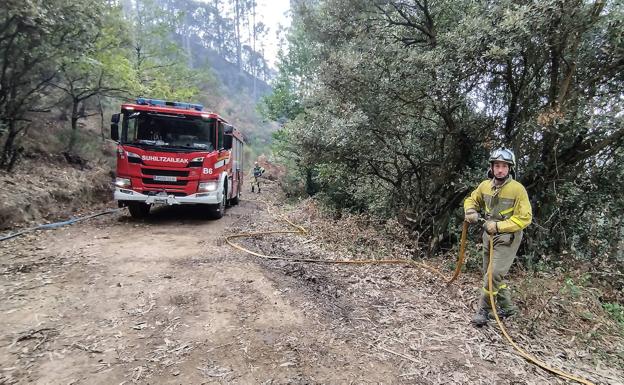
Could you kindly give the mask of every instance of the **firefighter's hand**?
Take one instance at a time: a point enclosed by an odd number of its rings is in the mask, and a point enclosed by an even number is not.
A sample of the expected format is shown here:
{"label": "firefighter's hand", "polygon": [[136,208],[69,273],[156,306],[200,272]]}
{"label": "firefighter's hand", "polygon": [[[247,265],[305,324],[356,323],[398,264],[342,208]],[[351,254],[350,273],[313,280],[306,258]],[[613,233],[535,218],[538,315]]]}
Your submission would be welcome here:
{"label": "firefighter's hand", "polygon": [[489,220],[485,222],[483,227],[486,232],[491,235],[494,235],[498,233],[497,222],[492,220]]}
{"label": "firefighter's hand", "polygon": [[469,223],[473,224],[477,222],[479,218],[479,215],[477,211],[473,209],[470,209],[465,212],[465,216],[464,220]]}

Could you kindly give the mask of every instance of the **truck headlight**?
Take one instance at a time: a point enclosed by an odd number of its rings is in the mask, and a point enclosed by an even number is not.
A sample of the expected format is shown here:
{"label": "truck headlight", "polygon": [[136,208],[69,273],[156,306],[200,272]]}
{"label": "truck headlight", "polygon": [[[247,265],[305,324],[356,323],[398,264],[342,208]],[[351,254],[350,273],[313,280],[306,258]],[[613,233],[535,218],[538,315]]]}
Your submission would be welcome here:
{"label": "truck headlight", "polygon": [[204,157],[197,157],[195,158],[194,158],[189,162],[188,167],[200,167],[203,165]]}
{"label": "truck headlight", "polygon": [[117,177],[114,182],[115,186],[119,187],[120,188],[127,188],[131,187],[131,180],[127,178],[121,178]]}
{"label": "truck headlight", "polygon": [[129,163],[136,163],[140,164],[142,161],[140,156],[139,155],[129,151],[126,151],[126,155]]}
{"label": "truck headlight", "polygon": [[208,181],[199,183],[198,190],[198,192],[213,192],[217,190],[218,186],[218,181],[214,180],[216,181]]}

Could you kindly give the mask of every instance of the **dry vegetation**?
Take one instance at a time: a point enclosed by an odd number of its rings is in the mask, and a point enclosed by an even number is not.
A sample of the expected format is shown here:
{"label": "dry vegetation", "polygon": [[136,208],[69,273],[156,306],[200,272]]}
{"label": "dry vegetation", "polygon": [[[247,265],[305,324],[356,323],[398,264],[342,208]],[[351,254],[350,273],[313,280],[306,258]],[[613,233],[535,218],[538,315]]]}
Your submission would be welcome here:
{"label": "dry vegetation", "polygon": [[[477,248],[472,242],[469,264],[458,282],[449,287],[427,271],[412,267],[378,265],[344,266],[259,259],[231,249],[223,241],[225,235],[240,232],[285,229],[287,225],[250,199],[268,198],[274,211],[309,229],[308,236],[270,236],[241,240],[247,246],[274,256],[330,260],[408,258],[419,254],[418,243],[396,224],[349,214],[334,220],[311,199],[286,205],[275,184],[268,184],[260,195],[245,194],[245,200],[219,221],[207,221],[196,209],[162,208],[146,221],[134,221],[123,212],[55,230],[12,239],[0,244],[0,308],[4,326],[0,341],[0,383],[107,384],[113,383],[300,384],[342,383],[383,384],[562,384],[567,383],[519,358],[493,325],[477,330],[469,324],[480,278]],[[505,322],[510,332],[521,346],[550,364],[587,378],[597,384],[623,384],[624,368],[622,329],[600,306],[601,291],[558,271],[526,271],[516,266],[510,277],[522,313]],[[456,256],[451,252],[446,256],[426,260],[450,275]]]}
{"label": "dry vegetation", "polygon": [[[431,274],[417,269],[385,266],[341,267],[322,265],[284,264],[285,274],[299,278],[324,296],[327,308],[339,321],[336,327],[358,339],[364,338],[367,348],[376,346],[382,355],[403,360],[401,378],[413,379],[437,375],[450,376],[458,383],[478,383],[464,368],[489,362],[509,368],[507,376],[497,372],[493,377],[503,379],[503,383],[555,383],[551,375],[533,368],[518,356],[501,338],[499,331],[493,326],[477,332],[469,325],[480,279],[480,245],[473,242],[480,237],[472,235],[468,264],[459,282],[449,289]],[[521,314],[506,322],[511,334],[521,346],[547,362],[581,376],[585,374],[595,381],[612,384],[621,383],[624,375],[624,325],[618,323],[601,307],[602,290],[590,286],[589,281],[570,277],[584,277],[577,271],[564,272],[557,270],[527,271],[516,263],[509,277]],[[378,259],[409,258],[420,254],[417,241],[394,222],[380,222],[363,215],[347,215],[337,219],[320,209],[312,198],[302,202],[284,206],[290,220],[307,228],[311,234],[305,240],[284,236],[250,240],[246,243],[268,254],[294,258],[333,259]],[[424,261],[450,275],[457,255],[451,251],[445,255]],[[285,227],[286,223],[254,221],[253,230]],[[462,369],[445,368],[449,360],[455,360]],[[523,381],[527,371],[542,379]]]}
{"label": "dry vegetation", "polygon": [[55,119],[39,117],[40,126],[31,132],[23,144],[25,148],[23,157],[13,172],[0,171],[0,229],[7,229],[50,220],[64,220],[78,212],[89,210],[96,210],[111,199],[112,163],[115,146],[108,141],[103,141],[99,136],[99,123],[95,118],[81,123],[82,135],[79,142],[79,151],[71,154],[64,151],[64,139],[68,134],[68,129],[64,127],[64,123]]}
{"label": "dry vegetation", "polygon": [[[0,245],[0,296],[4,330],[0,338],[0,384],[45,383],[235,383],[296,384],[327,383],[525,384],[566,383],[522,360],[503,339],[494,325],[476,330],[469,324],[480,280],[481,249],[476,232],[472,233],[467,264],[459,281],[449,288],[427,271],[412,267],[379,265],[345,266],[262,260],[233,251],[221,242],[225,234],[286,228],[285,224],[249,201],[232,210],[218,228],[189,211],[166,213],[146,222],[135,222],[120,214],[45,234],[32,234]],[[562,266],[546,263],[527,269],[517,262],[509,276],[521,313],[505,322],[511,334],[522,347],[546,362],[600,384],[624,384],[624,325],[605,310],[603,303],[622,303],[622,294],[609,285],[610,275],[622,274],[586,264]],[[42,132],[30,132],[24,159],[13,174],[0,172],[0,230],[42,221],[65,219],[79,212],[98,210],[110,199],[112,146],[100,140],[98,125],[89,120],[80,128],[84,136],[77,156],[62,154],[67,131],[57,122],[42,122]],[[242,241],[249,247],[274,256],[323,260],[424,259],[419,238],[394,221],[381,221],[365,215],[343,215],[336,219],[312,199],[286,204],[276,185],[268,181],[262,195],[273,207],[310,231],[306,237],[284,236],[259,237]],[[456,249],[424,261],[450,275],[456,259]],[[284,170],[261,158],[268,176],[282,177]],[[209,234],[209,240],[199,238],[193,230]]]}

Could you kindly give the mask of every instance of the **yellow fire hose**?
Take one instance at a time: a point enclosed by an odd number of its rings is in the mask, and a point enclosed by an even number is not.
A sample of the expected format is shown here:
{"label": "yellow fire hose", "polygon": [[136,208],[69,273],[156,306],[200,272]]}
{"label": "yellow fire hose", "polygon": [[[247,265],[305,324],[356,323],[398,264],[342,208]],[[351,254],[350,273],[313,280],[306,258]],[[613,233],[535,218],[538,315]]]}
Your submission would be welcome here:
{"label": "yellow fire hose", "polygon": [[[231,241],[234,239],[254,237],[273,234],[288,234],[305,235],[309,232],[301,226],[295,224],[283,216],[279,217],[297,230],[287,230],[267,231],[243,233],[232,235],[225,238],[226,243],[232,247],[244,252],[261,258],[275,260],[283,260],[291,262],[317,263],[334,264],[402,264],[416,266],[426,269],[446,281],[448,286],[459,277],[465,256],[468,223],[463,221],[459,255],[455,270],[452,277],[448,279],[438,270],[426,264],[406,259],[399,259],[377,260],[373,259],[359,260],[321,260],[305,258],[291,258],[267,255],[255,252]],[[493,246],[493,236],[489,235],[489,244],[488,284],[491,309],[497,323],[502,333],[515,350],[525,359],[547,371],[567,379],[572,380],[585,385],[596,385],[588,380],[579,378],[555,368],[553,368],[528,353],[516,344],[507,332],[497,313],[493,291],[493,285],[492,262],[494,249]],[[266,204],[268,213],[273,214],[267,201],[249,201],[252,202],[261,202]]]}
{"label": "yellow fire hose", "polygon": [[516,344],[507,332],[497,313],[493,291],[493,282],[492,263],[494,250],[493,245],[493,235],[489,235],[489,258],[487,274],[488,274],[488,290],[491,308],[496,321],[502,333],[508,341],[520,355],[528,361],[540,367],[545,370],[562,377],[586,385],[596,385],[589,381],[572,375],[555,368],[552,368],[542,361],[531,355]]}
{"label": "yellow fire hose", "polygon": [[[273,234],[287,234],[306,235],[308,231],[301,226],[295,224],[283,216],[278,216],[284,221],[298,230],[287,230],[267,231],[243,233],[232,235],[225,238],[226,243],[234,248],[255,256],[266,259],[277,260],[283,260],[291,262],[334,264],[355,264],[359,265],[366,264],[401,264],[415,266],[425,269],[436,275],[450,284],[459,276],[464,259],[465,247],[462,247],[455,272],[451,279],[447,279],[444,274],[437,269],[426,264],[406,259],[390,259],[378,260],[374,259],[354,260],[322,260],[306,258],[291,258],[275,256],[271,256],[255,252],[233,242],[233,239],[254,237]],[[260,202],[266,204],[269,214],[276,215],[271,212],[270,206],[267,202],[259,200],[247,200],[250,202]],[[467,225],[466,223],[462,232],[463,246],[465,243]]]}

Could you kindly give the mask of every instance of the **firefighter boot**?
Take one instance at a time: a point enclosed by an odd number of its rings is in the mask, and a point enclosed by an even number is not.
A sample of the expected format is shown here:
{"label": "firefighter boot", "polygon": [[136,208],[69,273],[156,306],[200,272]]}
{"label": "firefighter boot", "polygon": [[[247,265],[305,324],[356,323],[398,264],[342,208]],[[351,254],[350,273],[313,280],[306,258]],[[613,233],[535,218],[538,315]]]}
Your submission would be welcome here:
{"label": "firefighter boot", "polygon": [[489,299],[483,294],[479,301],[478,309],[471,321],[474,326],[481,327],[488,323],[490,311],[491,308]]}
{"label": "firefighter boot", "polygon": [[487,324],[489,319],[489,312],[488,310],[480,307],[473,317],[471,321],[473,325],[477,327],[481,327]]}
{"label": "firefighter boot", "polygon": [[500,318],[506,318],[512,316],[518,312],[518,308],[512,303],[511,298],[511,293],[509,289],[508,289],[506,285],[500,285],[497,298],[497,313]]}
{"label": "firefighter boot", "polygon": [[254,191],[254,185],[252,185],[251,190],[252,194]]}

